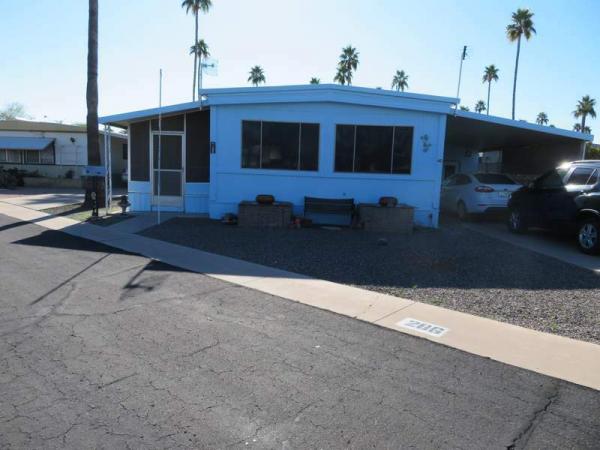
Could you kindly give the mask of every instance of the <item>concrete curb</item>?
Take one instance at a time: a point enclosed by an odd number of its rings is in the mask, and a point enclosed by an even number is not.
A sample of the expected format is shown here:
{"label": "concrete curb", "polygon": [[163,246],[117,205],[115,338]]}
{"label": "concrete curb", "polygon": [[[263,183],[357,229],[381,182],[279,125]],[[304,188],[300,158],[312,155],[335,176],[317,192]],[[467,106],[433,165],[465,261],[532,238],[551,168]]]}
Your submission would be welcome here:
{"label": "concrete curb", "polygon": [[0,213],[24,221],[31,222],[46,228],[61,231],[135,253],[224,281],[364,321],[425,339],[481,356],[595,389],[600,391],[600,346],[593,344],[524,328],[435,306],[331,282],[169,243],[59,217],[0,201]]}

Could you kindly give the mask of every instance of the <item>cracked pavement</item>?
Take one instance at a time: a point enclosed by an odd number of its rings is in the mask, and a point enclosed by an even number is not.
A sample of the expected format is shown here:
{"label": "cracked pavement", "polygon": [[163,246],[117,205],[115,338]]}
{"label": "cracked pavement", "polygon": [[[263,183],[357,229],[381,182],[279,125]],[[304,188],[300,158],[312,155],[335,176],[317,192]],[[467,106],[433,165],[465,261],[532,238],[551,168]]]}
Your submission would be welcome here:
{"label": "cracked pavement", "polygon": [[338,448],[585,449],[600,448],[600,392],[585,388],[451,349],[434,343],[195,274],[79,238],[0,216],[0,448],[275,448],[279,449]]}

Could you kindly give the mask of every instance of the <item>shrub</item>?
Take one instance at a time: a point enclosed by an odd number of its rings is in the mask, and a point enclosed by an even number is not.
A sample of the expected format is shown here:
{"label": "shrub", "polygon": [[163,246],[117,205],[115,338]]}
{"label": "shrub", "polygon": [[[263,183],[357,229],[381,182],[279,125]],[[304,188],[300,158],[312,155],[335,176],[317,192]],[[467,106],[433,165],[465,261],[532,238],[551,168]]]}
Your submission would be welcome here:
{"label": "shrub", "polygon": [[0,187],[2,188],[6,188],[13,189],[18,186],[17,185],[17,179],[13,174],[8,171],[1,168],[0,169]]}

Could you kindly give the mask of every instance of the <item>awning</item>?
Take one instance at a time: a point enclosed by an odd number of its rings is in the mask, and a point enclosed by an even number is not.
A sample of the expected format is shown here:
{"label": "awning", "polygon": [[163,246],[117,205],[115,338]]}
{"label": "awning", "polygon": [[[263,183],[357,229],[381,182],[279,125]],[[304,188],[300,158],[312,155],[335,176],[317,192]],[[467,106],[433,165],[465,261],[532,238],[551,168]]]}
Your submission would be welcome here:
{"label": "awning", "polygon": [[0,149],[7,150],[29,150],[42,151],[49,147],[54,142],[54,138],[32,137],[20,137],[0,136]]}

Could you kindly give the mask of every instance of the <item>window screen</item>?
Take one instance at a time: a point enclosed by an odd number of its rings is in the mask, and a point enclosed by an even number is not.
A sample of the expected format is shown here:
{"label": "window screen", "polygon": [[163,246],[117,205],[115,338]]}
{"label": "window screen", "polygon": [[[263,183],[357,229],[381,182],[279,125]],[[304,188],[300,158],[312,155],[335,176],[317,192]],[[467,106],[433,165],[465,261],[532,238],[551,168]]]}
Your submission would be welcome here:
{"label": "window screen", "polygon": [[356,126],[338,125],[336,129],[335,164],[335,170],[339,172],[354,172],[354,154],[355,132]]}
{"label": "window screen", "polygon": [[149,153],[150,143],[149,139],[150,131],[150,125],[149,121],[132,123],[129,128],[130,138],[130,152],[132,156],[130,163],[131,167],[131,172],[130,177],[132,181],[150,181],[150,164]]}
{"label": "window screen", "polygon": [[14,163],[18,163],[18,164],[22,163],[22,151],[18,150],[8,150],[6,151],[7,155],[7,162]]}
{"label": "window screen", "polygon": [[39,151],[24,151],[25,161],[26,164],[39,164],[40,158]]}
{"label": "window screen", "polygon": [[40,152],[40,163],[43,164],[55,164],[55,154],[54,147],[52,146]]}
{"label": "window screen", "polygon": [[189,113],[186,116],[186,178],[187,182],[208,182],[210,178],[210,113],[207,111],[199,111],[201,112]]}
{"label": "window screen", "polygon": [[300,128],[299,124],[289,123],[262,122],[262,140],[261,163],[261,168],[272,169],[278,169],[297,170],[299,165],[299,138]]}
{"label": "window screen", "polygon": [[372,126],[353,125],[340,125],[336,126],[335,172],[385,173],[406,174],[411,173],[413,131],[413,127]]}
{"label": "window screen", "polygon": [[319,124],[255,121],[242,121],[242,168],[251,168],[318,171]]}

